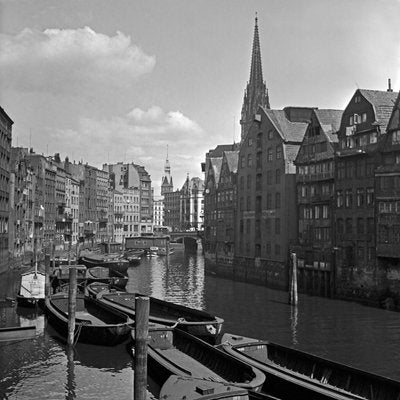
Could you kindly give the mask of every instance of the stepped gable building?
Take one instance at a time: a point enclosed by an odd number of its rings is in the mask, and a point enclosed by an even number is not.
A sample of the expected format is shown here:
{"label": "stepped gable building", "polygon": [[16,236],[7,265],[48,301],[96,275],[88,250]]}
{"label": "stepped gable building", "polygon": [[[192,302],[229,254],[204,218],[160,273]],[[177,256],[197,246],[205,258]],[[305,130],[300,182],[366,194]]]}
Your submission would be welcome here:
{"label": "stepped gable building", "polygon": [[245,138],[242,142],[239,155],[237,196],[238,200],[238,209],[236,219],[235,249],[236,255],[235,262],[249,276],[254,275],[254,279],[265,282],[268,286],[286,289],[288,282],[289,247],[297,242],[296,172],[294,162],[312,114],[313,108],[288,107],[283,110],[273,110],[259,107],[253,123]]}
{"label": "stepped gable building", "polygon": [[254,115],[255,115],[259,106],[268,109],[270,108],[269,97],[265,81],[263,79],[260,45],[258,27],[258,19],[256,16],[255,21],[251,62],[250,77],[244,95],[240,121],[241,127],[241,141],[243,141],[254,119]]}
{"label": "stepped gable building", "polygon": [[396,101],[392,114],[387,127],[387,133],[383,136],[379,144],[380,160],[380,164],[375,172],[376,214],[377,260],[380,271],[387,271],[380,278],[383,290],[400,293],[400,288],[399,284],[400,280],[399,272],[400,262],[400,93]]}
{"label": "stepped gable building", "polygon": [[[205,227],[204,234],[204,241],[205,259],[207,266],[213,267],[216,263],[217,251],[217,226],[218,222],[217,218],[218,212],[221,216],[221,197],[218,190],[221,172],[225,154],[229,152],[230,156],[224,162],[229,164],[225,166],[236,174],[237,170],[237,163],[239,144],[218,145],[215,149],[210,150],[206,155],[206,160],[202,165],[202,170],[205,174],[204,209],[204,223]],[[236,201],[234,200],[231,206],[231,212],[233,213],[236,207]],[[233,154],[236,154],[236,168],[233,161],[235,157]],[[232,178],[231,186],[235,184]],[[223,264],[221,259],[219,264]],[[233,194],[236,195],[235,189]],[[227,186],[230,186],[227,181]],[[225,170],[228,175],[230,174]]]}
{"label": "stepped gable building", "polygon": [[376,266],[375,209],[375,170],[378,166],[378,142],[385,132],[398,94],[390,91],[382,91],[357,89],[343,113],[340,129],[338,133],[339,144],[335,162],[335,169],[336,201],[335,208],[336,244],[336,290],[338,295],[351,296],[356,293],[357,298],[364,295],[370,297],[376,289],[377,271]]}
{"label": "stepped gable building", "polygon": [[332,295],[331,287],[333,278],[332,267],[332,253],[334,245],[333,217],[334,183],[334,157],[338,142],[338,138],[336,133],[339,129],[343,110],[321,109],[312,110],[311,118],[295,161],[296,169],[297,202],[298,214],[298,244],[291,249],[297,254],[299,281],[299,289],[303,292],[325,296]]}

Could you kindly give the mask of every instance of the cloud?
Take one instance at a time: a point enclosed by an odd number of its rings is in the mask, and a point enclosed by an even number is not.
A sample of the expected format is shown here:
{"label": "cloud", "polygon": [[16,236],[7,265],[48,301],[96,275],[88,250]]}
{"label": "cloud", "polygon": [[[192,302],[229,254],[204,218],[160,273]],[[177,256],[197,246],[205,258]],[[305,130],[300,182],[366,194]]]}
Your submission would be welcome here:
{"label": "cloud", "polygon": [[[201,176],[200,164],[204,159],[208,144],[204,141],[205,133],[197,123],[178,111],[172,111],[166,112],[158,106],[154,106],[146,110],[135,108],[126,115],[100,120],[80,117],[78,129],[47,129],[35,135],[35,142],[48,143],[49,153],[61,152],[63,157],[68,155],[70,160],[83,161],[100,168],[102,163],[133,162],[143,165],[151,175],[154,186],[159,186],[163,173],[168,145],[172,176],[176,188],[181,187],[188,172],[192,176]],[[154,193],[159,195],[159,187]]]}
{"label": "cloud", "polygon": [[0,76],[3,86],[29,92],[44,92],[54,94],[90,94],[90,90],[102,88],[108,89],[130,87],[138,77],[153,70],[155,63],[155,57],[147,55],[141,48],[133,44],[130,37],[118,31],[114,37],[99,33],[88,27],[77,29],[47,29],[43,31],[25,29],[15,36],[0,34]]}

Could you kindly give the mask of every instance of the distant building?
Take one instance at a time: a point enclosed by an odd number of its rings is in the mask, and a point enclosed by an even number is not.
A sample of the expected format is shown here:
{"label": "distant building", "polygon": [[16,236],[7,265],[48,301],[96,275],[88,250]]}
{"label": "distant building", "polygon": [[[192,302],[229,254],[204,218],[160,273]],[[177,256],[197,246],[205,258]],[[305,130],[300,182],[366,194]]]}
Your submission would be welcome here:
{"label": "distant building", "polygon": [[154,199],[153,202],[153,214],[154,226],[163,226],[164,224],[164,199],[162,198],[160,199]]}
{"label": "distant building", "polygon": [[184,230],[192,228],[198,230],[202,230],[204,227],[204,198],[203,200],[204,181],[197,177],[189,179],[189,175],[187,178],[180,192],[180,228]]}
{"label": "distant building", "polygon": [[164,225],[169,227],[173,230],[180,230],[180,200],[181,190],[176,190],[172,192],[168,192],[164,194]]}
{"label": "distant building", "polygon": [[336,133],[339,129],[343,110],[316,109],[311,113],[311,118],[295,161],[296,167],[297,200],[298,214],[298,246],[293,246],[292,250],[297,254],[299,281],[299,290],[307,293],[325,296],[332,295],[334,280],[333,266],[334,239],[333,218],[334,196],[334,157],[338,141]]}
{"label": "distant building", "polygon": [[172,180],[170,164],[168,158],[168,154],[167,152],[167,157],[165,162],[164,171],[164,175],[162,178],[161,189],[161,193],[162,197],[165,193],[167,193],[173,192],[173,180]]}
{"label": "distant building", "polygon": [[340,129],[338,133],[339,144],[335,164],[335,178],[336,202],[335,206],[336,246],[336,292],[342,296],[352,296],[356,290],[360,298],[367,292],[371,293],[376,290],[377,280],[375,221],[375,169],[379,166],[378,147],[378,142],[385,133],[397,94],[392,92],[358,89],[353,95],[342,116]]}

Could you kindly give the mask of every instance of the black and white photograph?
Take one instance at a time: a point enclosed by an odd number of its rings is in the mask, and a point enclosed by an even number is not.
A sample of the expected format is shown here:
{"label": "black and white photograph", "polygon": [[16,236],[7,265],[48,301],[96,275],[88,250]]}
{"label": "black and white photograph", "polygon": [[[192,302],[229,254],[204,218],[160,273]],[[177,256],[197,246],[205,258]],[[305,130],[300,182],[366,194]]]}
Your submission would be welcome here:
{"label": "black and white photograph", "polygon": [[0,0],[0,399],[14,400],[109,399],[121,400],[400,400],[400,0]]}

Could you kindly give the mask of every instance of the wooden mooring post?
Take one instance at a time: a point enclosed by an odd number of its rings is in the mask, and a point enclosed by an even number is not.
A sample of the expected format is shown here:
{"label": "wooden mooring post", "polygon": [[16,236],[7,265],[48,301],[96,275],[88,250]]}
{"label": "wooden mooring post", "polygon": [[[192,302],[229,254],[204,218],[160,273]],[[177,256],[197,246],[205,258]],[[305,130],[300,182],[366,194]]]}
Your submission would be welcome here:
{"label": "wooden mooring post", "polygon": [[298,302],[297,278],[297,257],[296,253],[292,253],[291,255],[292,267],[292,271],[291,278],[289,284],[289,304],[294,305],[292,306],[297,306]]}
{"label": "wooden mooring post", "polygon": [[68,346],[74,346],[75,322],[76,303],[77,291],[77,269],[73,266],[74,267],[69,266],[69,289],[68,312]]}
{"label": "wooden mooring post", "polygon": [[46,251],[45,258],[45,295],[46,297],[50,295],[50,253],[49,255]]}
{"label": "wooden mooring post", "polygon": [[135,301],[135,308],[136,312],[135,317],[135,340],[134,347],[135,345],[134,374],[134,400],[147,400],[147,350],[148,332],[149,310],[150,306],[149,297],[137,297]]}

